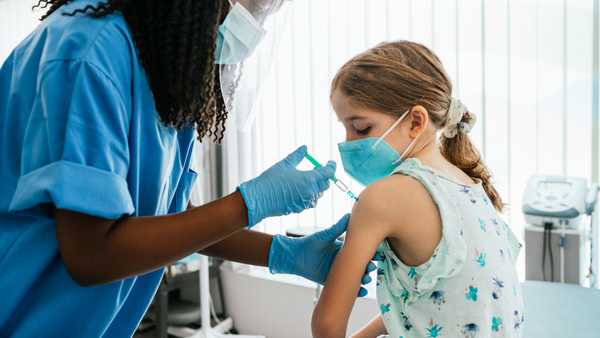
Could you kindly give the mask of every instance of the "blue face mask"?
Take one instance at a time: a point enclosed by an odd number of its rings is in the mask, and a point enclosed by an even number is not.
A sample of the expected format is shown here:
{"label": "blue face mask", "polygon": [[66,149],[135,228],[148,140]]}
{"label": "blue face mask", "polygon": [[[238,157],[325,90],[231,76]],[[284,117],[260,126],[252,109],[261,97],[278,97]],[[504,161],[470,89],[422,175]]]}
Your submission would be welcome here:
{"label": "blue face mask", "polygon": [[240,4],[236,3],[231,10],[223,23],[219,26],[217,37],[215,55],[215,64],[238,64],[242,62],[252,54],[264,37],[266,32],[252,14]]}
{"label": "blue face mask", "polygon": [[388,176],[399,166],[406,156],[412,149],[416,143],[418,137],[415,138],[401,155],[383,139],[396,128],[409,112],[408,110],[380,137],[372,137],[340,143],[338,146],[345,171],[352,177],[362,185],[367,186],[383,178]]}

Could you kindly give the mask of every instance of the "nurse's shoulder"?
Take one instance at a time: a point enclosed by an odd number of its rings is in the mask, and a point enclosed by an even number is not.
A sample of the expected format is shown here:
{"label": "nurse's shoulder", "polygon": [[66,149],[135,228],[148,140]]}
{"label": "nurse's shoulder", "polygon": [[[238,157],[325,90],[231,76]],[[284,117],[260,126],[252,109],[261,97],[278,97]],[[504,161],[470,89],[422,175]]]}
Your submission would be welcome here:
{"label": "nurse's shoulder", "polygon": [[75,1],[64,6],[49,16],[28,39],[23,43],[29,46],[23,49],[24,53],[30,52],[35,53],[35,49],[44,48],[38,51],[39,64],[41,72],[52,63],[70,63],[75,64],[83,62],[91,65],[111,79],[121,92],[127,92],[127,84],[131,82],[131,68],[137,65],[137,56],[132,38],[126,23],[121,14],[117,12],[101,18],[95,18],[87,14],[65,15],[74,11],[95,3],[95,1],[84,0],[82,1]]}

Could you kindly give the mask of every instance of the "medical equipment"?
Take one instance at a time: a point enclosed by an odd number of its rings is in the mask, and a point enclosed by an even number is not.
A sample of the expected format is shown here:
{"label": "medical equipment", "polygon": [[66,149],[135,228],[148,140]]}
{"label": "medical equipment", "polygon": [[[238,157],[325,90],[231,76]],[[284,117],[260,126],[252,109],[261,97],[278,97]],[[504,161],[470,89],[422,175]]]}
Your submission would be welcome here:
{"label": "medical equipment", "polygon": [[[588,188],[586,179],[574,177],[546,176],[534,176],[529,179],[523,198],[522,209],[525,219],[528,224],[525,229],[526,255],[526,280],[546,280],[586,285],[588,281],[590,286],[597,286],[596,267],[598,260],[598,231],[594,221],[595,217],[594,213],[598,192],[598,185],[594,184]],[[553,250],[559,248],[559,259],[555,262]],[[555,267],[560,270],[559,278],[555,278],[554,273]],[[582,222],[586,215],[591,217],[589,224]],[[547,261],[549,261],[549,276],[547,276]]]}
{"label": "medical equipment", "polygon": [[564,226],[575,229],[579,226],[583,217],[586,213],[586,196],[588,192],[586,179],[573,177],[541,176],[532,176],[529,181],[523,199],[523,213],[528,224],[536,226],[541,226],[550,225],[553,227]]}
{"label": "medical equipment", "polygon": [[[358,198],[343,181],[339,180],[335,175],[332,179],[332,180],[336,186],[337,187],[343,192],[355,201],[358,201]],[[308,153],[304,157],[316,167],[314,168],[319,168],[323,165],[312,156]]]}

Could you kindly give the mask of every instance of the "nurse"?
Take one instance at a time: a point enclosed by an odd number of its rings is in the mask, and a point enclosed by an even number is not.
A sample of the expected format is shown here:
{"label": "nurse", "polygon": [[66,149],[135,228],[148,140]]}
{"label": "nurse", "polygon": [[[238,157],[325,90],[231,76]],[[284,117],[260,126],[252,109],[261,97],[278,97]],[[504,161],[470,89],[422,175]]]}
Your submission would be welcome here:
{"label": "nurse", "polygon": [[301,239],[268,235],[248,230],[267,217],[296,213],[313,207],[335,173],[335,163],[306,173],[295,168],[307,151],[303,146],[256,178],[240,185],[235,193],[203,206],[188,209],[189,194],[197,175],[190,168],[194,138],[208,135],[220,141],[240,70],[239,63],[250,54],[264,34],[261,20],[281,6],[281,0],[169,0],[46,0],[37,5],[49,9],[40,26],[15,49],[0,68],[0,284],[0,337],[130,337],[147,309],[162,277],[164,266],[194,252],[250,264],[268,266],[273,273],[292,273],[323,284],[341,244],[335,239],[345,231],[347,216],[329,229]]}

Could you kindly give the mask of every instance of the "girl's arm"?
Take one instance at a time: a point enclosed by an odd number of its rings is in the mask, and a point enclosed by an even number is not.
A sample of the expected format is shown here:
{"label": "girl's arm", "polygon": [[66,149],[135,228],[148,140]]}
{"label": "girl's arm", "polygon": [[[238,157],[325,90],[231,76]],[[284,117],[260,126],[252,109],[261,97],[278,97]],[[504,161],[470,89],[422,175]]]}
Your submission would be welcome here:
{"label": "girl's arm", "polygon": [[389,235],[391,227],[389,222],[390,208],[386,208],[386,203],[379,202],[386,198],[386,185],[375,184],[366,189],[361,195],[352,212],[344,245],[337,257],[329,274],[321,296],[312,316],[312,331],[315,338],[328,338],[345,337],[348,322],[365,268],[372,258],[381,242]]}
{"label": "girl's arm", "polygon": [[377,336],[388,334],[383,322],[381,315],[374,318],[366,325],[358,331],[352,335],[352,338],[368,338],[379,337]]}
{"label": "girl's arm", "polygon": [[[328,338],[345,337],[348,321],[361,281],[364,270],[379,246],[387,238],[402,239],[402,243],[417,243],[422,246],[429,242],[435,242],[436,238],[428,238],[428,232],[424,231],[437,215],[430,209],[433,204],[427,192],[418,181],[410,177],[399,175],[393,175],[375,183],[364,190],[353,210],[348,227],[345,244],[335,260],[312,318],[312,327],[314,338],[324,337]],[[367,327],[377,328],[380,322],[376,320]]]}

